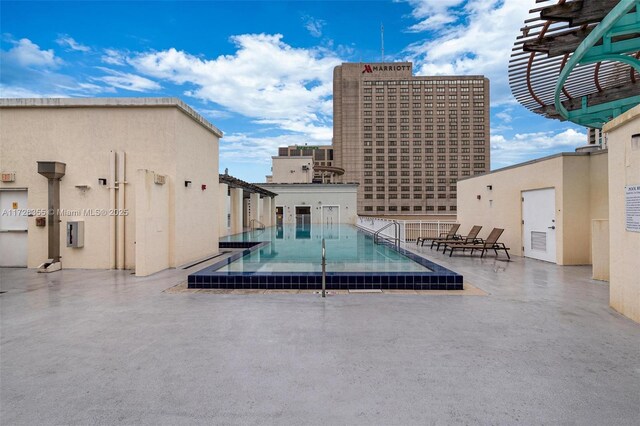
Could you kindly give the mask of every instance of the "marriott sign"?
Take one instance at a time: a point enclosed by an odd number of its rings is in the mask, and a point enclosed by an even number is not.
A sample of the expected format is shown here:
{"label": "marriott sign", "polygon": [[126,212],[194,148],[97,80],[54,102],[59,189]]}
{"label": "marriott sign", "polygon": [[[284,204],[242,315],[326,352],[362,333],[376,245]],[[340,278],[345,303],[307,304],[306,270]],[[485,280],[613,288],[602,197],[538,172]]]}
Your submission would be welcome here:
{"label": "marriott sign", "polygon": [[390,71],[411,71],[411,65],[398,64],[382,65],[376,65],[364,64],[363,67],[362,73],[368,73]]}

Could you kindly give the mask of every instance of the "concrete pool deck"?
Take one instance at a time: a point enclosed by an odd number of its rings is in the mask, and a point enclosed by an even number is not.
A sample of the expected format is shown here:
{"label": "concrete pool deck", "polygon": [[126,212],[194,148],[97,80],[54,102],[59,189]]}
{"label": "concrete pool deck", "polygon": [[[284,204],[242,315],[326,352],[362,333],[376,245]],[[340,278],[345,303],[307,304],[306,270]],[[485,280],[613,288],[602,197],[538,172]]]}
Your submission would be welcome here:
{"label": "concrete pool deck", "polygon": [[640,411],[640,326],[608,308],[608,284],[590,279],[591,267],[566,267],[515,257],[510,263],[490,257],[446,256],[408,244],[409,249],[424,252],[440,264],[461,274],[487,296],[420,295],[399,293],[339,294],[323,299],[313,292],[246,294],[169,291],[202,265],[186,270],[170,270],[139,279],[127,271],[64,270],[53,274],[40,274],[28,269],[0,269],[0,324],[0,420],[2,424],[389,424],[461,423],[466,424],[636,424]]}

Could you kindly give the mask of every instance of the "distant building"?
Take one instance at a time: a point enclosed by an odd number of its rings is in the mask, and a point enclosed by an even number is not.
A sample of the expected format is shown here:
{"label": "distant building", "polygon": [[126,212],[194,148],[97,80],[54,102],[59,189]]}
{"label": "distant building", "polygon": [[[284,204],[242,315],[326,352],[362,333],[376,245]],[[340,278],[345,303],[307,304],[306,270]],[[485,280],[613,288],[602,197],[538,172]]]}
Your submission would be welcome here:
{"label": "distant building", "polygon": [[412,75],[412,62],[395,63],[344,63],[334,69],[333,166],[345,169],[345,174],[337,179],[342,182],[358,182],[358,213],[371,215],[418,214],[455,214],[457,207],[456,183],[458,179],[488,172],[490,163],[489,134],[489,80],[482,76],[421,77]]}
{"label": "distant building", "polygon": [[272,157],[272,175],[266,176],[266,183],[331,183],[335,181],[335,176],[345,172],[334,167],[333,154],[333,148],[329,145],[310,146],[311,145],[294,145],[286,147],[279,147],[278,156]]}

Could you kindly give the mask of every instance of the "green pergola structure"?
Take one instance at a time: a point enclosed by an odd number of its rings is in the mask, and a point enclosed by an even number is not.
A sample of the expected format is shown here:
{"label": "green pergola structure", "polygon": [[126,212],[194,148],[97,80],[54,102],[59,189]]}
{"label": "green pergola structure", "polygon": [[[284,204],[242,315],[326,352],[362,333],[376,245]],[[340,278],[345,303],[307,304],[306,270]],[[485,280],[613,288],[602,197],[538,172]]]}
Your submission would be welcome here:
{"label": "green pergola structure", "polygon": [[512,92],[517,100],[527,108],[546,117],[569,121],[588,127],[597,128],[640,103],[640,0],[537,0],[538,7],[530,11],[530,16],[515,43],[509,66],[509,78]]}

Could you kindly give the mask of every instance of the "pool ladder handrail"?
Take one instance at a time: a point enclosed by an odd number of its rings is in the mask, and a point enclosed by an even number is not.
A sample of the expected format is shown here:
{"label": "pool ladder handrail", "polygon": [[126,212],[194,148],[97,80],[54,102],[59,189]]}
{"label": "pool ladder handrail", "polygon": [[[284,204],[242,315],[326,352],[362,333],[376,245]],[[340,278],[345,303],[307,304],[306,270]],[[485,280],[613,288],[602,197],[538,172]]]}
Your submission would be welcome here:
{"label": "pool ladder handrail", "polygon": [[[374,244],[380,244],[379,240],[385,240],[391,242],[398,248],[400,244],[400,225],[398,221],[394,220],[389,223],[374,233]],[[385,235],[381,235],[381,232],[390,227],[390,226],[394,226],[394,237],[387,236]]]}
{"label": "pool ladder handrail", "polygon": [[[256,229],[260,230],[264,230],[266,227],[263,223],[256,219],[251,219],[250,224],[251,231],[252,230]],[[254,226],[257,222],[258,226]]]}

